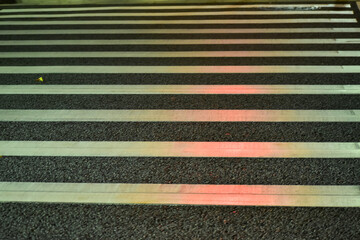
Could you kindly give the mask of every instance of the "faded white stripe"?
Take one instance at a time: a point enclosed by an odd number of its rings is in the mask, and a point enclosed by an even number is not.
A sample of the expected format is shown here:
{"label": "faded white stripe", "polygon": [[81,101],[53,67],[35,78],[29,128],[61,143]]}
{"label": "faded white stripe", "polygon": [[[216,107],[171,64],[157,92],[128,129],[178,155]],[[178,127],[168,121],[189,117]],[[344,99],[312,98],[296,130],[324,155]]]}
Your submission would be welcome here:
{"label": "faded white stripe", "polygon": [[243,33],[325,33],[332,32],[336,33],[349,32],[360,32],[360,28],[265,28],[245,29],[247,28],[229,29],[225,28],[221,29],[213,28],[215,29],[84,29],[48,30],[38,30],[34,29],[28,30],[1,30],[0,35],[34,35],[57,34],[63,35],[76,34],[220,34]]}
{"label": "faded white stripe", "polygon": [[151,142],[129,141],[115,142],[111,141],[101,141],[97,142],[91,141],[83,141],[79,142],[73,141],[0,141],[0,156],[83,156],[96,157],[94,156],[119,157],[233,157],[256,158],[360,158],[360,150],[359,143],[355,142],[338,143],[336,142]]}
{"label": "faded white stripe", "polygon": [[100,122],[360,122],[360,110],[0,110],[0,121],[50,121],[61,122],[70,121],[83,122],[87,121]]}
{"label": "faded white stripe", "polygon": [[230,8],[280,8],[286,10],[290,10],[298,8],[306,8],[310,10],[317,9],[321,7],[338,7],[344,8],[342,7],[350,8],[350,4],[340,4],[342,3],[334,4],[305,4],[303,3],[299,4],[293,3],[291,4],[257,4],[235,5],[230,4],[228,5],[201,5],[165,6],[119,6],[97,7],[86,7],[64,8],[34,8],[12,9],[4,9],[0,10],[0,12],[46,12],[69,11],[86,11],[99,10],[97,11],[106,10],[134,10],[139,9],[137,10],[158,9],[220,9],[225,8],[223,9]]}
{"label": "faded white stripe", "polygon": [[358,185],[337,186],[291,185],[211,185],[189,184],[124,184],[94,183],[51,183],[29,182],[0,182],[0,202],[33,202],[76,203],[124,204],[174,204],[197,205],[230,205],[263,206],[331,207],[360,207],[360,194]]}
{"label": "faded white stripe", "polygon": [[360,38],[355,38],[353,39],[151,39],[139,40],[135,39],[117,40],[49,40],[10,40],[0,41],[0,45],[5,46],[16,46],[21,45],[25,46],[40,45],[44,46],[49,45],[192,45],[200,45],[223,44],[360,44]]}
{"label": "faded white stripe", "polygon": [[360,94],[360,85],[0,85],[0,94]]}
{"label": "faded white stripe", "polygon": [[1,58],[177,58],[181,57],[185,58],[198,57],[204,57],[208,58],[215,57],[360,57],[360,51],[354,51],[349,51],[143,51],[145,52],[137,51],[132,52],[128,51],[120,52],[112,51],[102,52],[98,51],[92,52],[1,52]]}
{"label": "faded white stripe", "polygon": [[355,23],[358,21],[354,18],[317,18],[311,19],[305,18],[303,19],[243,19],[239,20],[227,19],[205,20],[140,20],[98,20],[90,21],[86,20],[58,21],[0,21],[0,25],[10,26],[21,25],[85,25],[100,24],[104,25],[119,24],[135,25],[142,24],[146,25],[155,24],[155,25],[162,24],[260,24],[283,23]]}
{"label": "faded white stripe", "polygon": [[278,66],[273,66],[12,66],[0,67],[0,74],[27,74],[64,73],[360,73],[360,66],[353,65],[339,66],[338,65],[332,66]]}
{"label": "faded white stripe", "polygon": [[339,14],[352,15],[354,11],[350,10],[346,10],[339,11],[333,10],[311,11],[303,11],[295,10],[289,11],[278,10],[274,11],[226,11],[204,12],[170,12],[166,13],[162,12],[132,13],[127,12],[125,13],[79,13],[57,14],[34,14],[12,15],[0,15],[0,19],[3,18],[57,18],[83,17],[111,17],[134,16],[204,16],[239,15],[282,15],[305,14],[315,14],[319,15],[328,14]]}

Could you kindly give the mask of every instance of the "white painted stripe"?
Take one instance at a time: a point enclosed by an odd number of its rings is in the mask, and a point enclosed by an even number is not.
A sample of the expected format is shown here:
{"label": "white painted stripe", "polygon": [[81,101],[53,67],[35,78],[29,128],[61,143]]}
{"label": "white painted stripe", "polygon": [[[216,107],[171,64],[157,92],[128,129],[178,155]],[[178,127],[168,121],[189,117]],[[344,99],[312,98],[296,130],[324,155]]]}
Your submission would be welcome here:
{"label": "white painted stripe", "polygon": [[334,4],[308,4],[300,3],[298,4],[294,3],[289,4],[257,4],[235,5],[230,4],[228,5],[197,5],[163,6],[118,6],[96,7],[84,7],[62,8],[41,8],[5,9],[1,9],[0,12],[6,13],[9,12],[47,12],[70,11],[86,11],[117,10],[139,10],[162,9],[216,9],[239,8],[278,8],[286,10],[290,10],[298,8],[305,8],[310,10],[314,10],[318,9],[322,7],[326,7],[351,8],[350,4],[344,4],[340,3]]}
{"label": "white painted stripe", "polygon": [[0,41],[0,46],[17,46],[21,45],[25,46],[40,45],[44,46],[51,45],[190,45],[225,44],[360,44],[360,38],[355,38],[353,39],[151,39],[139,40],[135,39],[117,40],[48,40],[16,40]]}
{"label": "white painted stripe", "polygon": [[352,15],[354,11],[350,10],[341,10],[343,11],[335,10],[309,11],[294,10],[290,11],[277,10],[273,11],[226,11],[204,12],[157,12],[135,13],[131,12],[119,13],[79,13],[57,14],[34,14],[12,15],[0,15],[0,19],[3,18],[58,18],[81,17],[110,17],[133,16],[193,16],[203,16],[236,15],[275,15],[273,16],[282,15],[305,14],[315,14],[319,15],[328,14],[339,14]]}
{"label": "white painted stripe", "polygon": [[193,205],[228,205],[251,206],[286,206],[309,207],[360,207],[360,186],[356,185],[335,186],[313,185],[209,185],[187,184],[134,184],[84,183],[51,183],[29,182],[0,182],[0,202],[30,202],[63,203],[87,203],[110,204],[170,204]]}
{"label": "white painted stripe", "polygon": [[360,158],[360,144],[357,142],[336,143],[338,142],[155,142],[125,141],[119,142],[97,141],[83,141],[79,142],[73,141],[0,141],[0,156],[72,156],[93,157],[97,156],[110,157],[233,157],[256,158]]}
{"label": "white painted stripe", "polygon": [[283,23],[355,23],[358,21],[354,18],[316,18],[312,19],[306,18],[302,19],[298,18],[299,19],[229,19],[191,20],[88,20],[84,20],[52,21],[0,21],[0,25],[10,26],[21,25],[90,25],[94,24],[109,25],[113,24],[128,25],[136,25],[141,24],[148,25],[153,24],[157,25],[164,24],[260,24]]}
{"label": "white painted stripe", "polygon": [[0,74],[38,74],[61,73],[360,73],[360,66],[353,65],[347,66],[332,65],[326,66],[278,66],[273,66],[10,66],[0,66]]}
{"label": "white painted stripe", "polygon": [[360,28],[261,28],[249,29],[243,28],[233,29],[221,28],[223,29],[216,28],[212,29],[75,29],[77,30],[71,29],[45,30],[38,30],[34,29],[28,30],[0,30],[0,35],[34,35],[57,34],[63,35],[76,34],[142,34],[224,34],[247,33],[327,33],[360,32]]}
{"label": "white painted stripe", "polygon": [[360,85],[0,85],[0,94],[360,94]]}
{"label": "white painted stripe", "polygon": [[128,51],[119,52],[113,51],[102,52],[98,51],[94,52],[1,52],[0,58],[179,58],[206,57],[204,58],[220,57],[224,58],[229,57],[360,57],[360,51],[356,51],[350,50],[352,51],[147,51],[143,52],[139,51],[132,52]]}
{"label": "white painted stripe", "polygon": [[99,122],[360,122],[360,110],[0,110],[0,121],[46,121],[63,122],[67,121],[84,122],[88,121]]}

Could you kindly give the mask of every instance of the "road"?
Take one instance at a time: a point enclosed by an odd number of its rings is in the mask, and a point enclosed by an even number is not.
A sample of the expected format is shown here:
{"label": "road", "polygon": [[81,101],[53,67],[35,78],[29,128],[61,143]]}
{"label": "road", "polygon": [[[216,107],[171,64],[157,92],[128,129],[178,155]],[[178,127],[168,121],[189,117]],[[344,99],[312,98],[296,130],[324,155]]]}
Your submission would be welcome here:
{"label": "road", "polygon": [[360,12],[355,2],[343,3],[233,4],[151,5],[124,6],[120,5],[50,6],[0,5],[0,213],[0,239],[273,239],[360,239],[360,203],[360,84]]}

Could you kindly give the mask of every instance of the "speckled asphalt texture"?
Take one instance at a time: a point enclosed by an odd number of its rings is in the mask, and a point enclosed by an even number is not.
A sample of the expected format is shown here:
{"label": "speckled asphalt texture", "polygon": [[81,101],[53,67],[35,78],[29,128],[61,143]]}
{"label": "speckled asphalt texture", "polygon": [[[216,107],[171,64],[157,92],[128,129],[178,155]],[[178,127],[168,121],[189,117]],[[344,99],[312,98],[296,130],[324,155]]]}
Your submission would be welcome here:
{"label": "speckled asphalt texture", "polygon": [[287,208],[265,207],[232,207],[210,206],[138,206],[104,205],[47,204],[20,204],[8,203],[0,205],[0,212],[6,216],[17,216],[0,222],[0,229],[6,229],[6,235],[0,234],[0,238],[9,239],[137,239],[358,239],[360,235],[358,224],[360,220],[360,208]]}
{"label": "speckled asphalt texture", "polygon": [[[272,239],[360,239],[360,208],[245,207],[223,206],[183,206],[15,203],[0,203],[0,240],[27,239]],[[225,184],[298,185],[360,185],[360,159],[239,158],[91,157],[15,157],[3,156],[0,160],[0,181],[103,183]],[[236,141],[301,142],[360,142],[360,123],[350,122],[316,123],[268,122],[213,123],[129,122],[0,122],[0,141]],[[0,95],[0,109],[315,109],[360,109],[360,95]],[[360,65],[359,58],[225,58],[171,58],[127,59],[116,58],[68,59],[1,59],[1,52],[51,51],[203,51],[280,50],[360,50],[360,44],[272,44],[220,45],[89,45],[69,46],[64,45],[48,46],[0,46],[0,66],[73,65],[305,65]],[[19,74],[0,74],[0,84],[39,84],[35,80],[42,75],[45,84],[257,84],[359,84],[360,74],[297,73],[273,74],[82,74]],[[0,35],[0,40],[95,39],[213,39],[280,38],[289,39],[312,38],[360,38],[360,33],[316,33],[189,34],[112,34]],[[360,23],[289,23],[285,24],[253,24],[133,25],[70,25],[12,26],[0,25],[0,30],[71,29],[132,29],[235,28],[338,28],[358,28]],[[226,16],[227,19],[253,18],[253,16]],[[352,2],[355,17],[360,20],[360,13]],[[214,16],[186,17],[193,19],[210,19]],[[29,8],[34,7],[13,5],[2,8]],[[179,17],[151,17],[151,19],[179,19]],[[101,20],[128,19],[148,19],[150,18],[111,18]],[[151,12],[173,12],[179,10],[151,10]],[[340,15],[322,15],[322,17],[349,17]],[[110,11],[80,11],[84,13],[98,12],[105,13]],[[343,10],[342,8],[322,8],[324,10]],[[52,18],[38,18],[39,21],[55,20]],[[16,15],[20,13],[0,13],[6,15]],[[210,9],[200,11],[219,11],[219,9]],[[264,20],[270,16],[258,16]],[[300,17],[291,14],[290,18]]]}
{"label": "speckled asphalt texture", "polygon": [[360,105],[360,95],[290,95],[285,95],[59,95],[0,95],[0,108],[3,109],[357,109]]}
{"label": "speckled asphalt texture", "polygon": [[5,157],[0,159],[1,166],[0,173],[0,181],[33,181],[56,182],[81,182],[140,183],[195,184],[249,184],[272,185],[354,185],[359,184],[360,174],[358,170],[360,159],[292,159],[228,158],[145,158],[138,157],[120,158],[92,157]]}
{"label": "speckled asphalt texture", "polygon": [[[259,74],[250,73],[246,74],[162,74],[41,74],[44,80],[43,84],[320,84],[318,85],[327,84],[331,85],[336,84],[358,84],[360,78],[358,74],[349,73],[343,74],[329,74],[325,73],[315,74],[302,74],[298,73],[278,74]],[[38,78],[40,74],[2,74],[0,77],[0,84],[34,84],[34,80]]]}

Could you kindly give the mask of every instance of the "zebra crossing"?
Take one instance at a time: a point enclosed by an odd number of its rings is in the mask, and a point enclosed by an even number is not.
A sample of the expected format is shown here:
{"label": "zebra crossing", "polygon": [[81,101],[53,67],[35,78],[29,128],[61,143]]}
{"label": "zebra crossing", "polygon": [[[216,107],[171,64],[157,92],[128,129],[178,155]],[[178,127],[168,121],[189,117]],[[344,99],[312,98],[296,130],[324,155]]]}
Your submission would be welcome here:
{"label": "zebra crossing", "polygon": [[[359,173],[333,173],[331,169],[346,160],[353,170],[360,166],[360,143],[358,135],[360,116],[360,87],[358,80],[360,69],[360,26],[358,22],[360,14],[355,2],[332,4],[250,4],[111,6],[73,7],[3,7],[0,11],[0,122],[1,128],[0,161],[3,174],[0,181],[0,202],[192,205],[282,206],[305,207],[360,207]],[[189,172],[176,172],[181,177],[135,181],[129,179],[121,182],[106,175],[101,183],[85,175],[73,182],[57,178],[68,167],[54,168],[38,174],[43,161],[54,162],[83,156],[95,161],[103,160],[138,162],[150,158],[149,167],[164,158],[174,162],[183,161],[203,164],[203,160],[228,162],[229,166],[249,159],[253,162],[278,159],[282,161],[303,161],[303,165],[329,161],[332,167],[322,173],[328,181],[315,180],[304,183],[286,179],[273,181],[262,178],[247,182],[242,179],[244,173],[239,172],[229,180],[225,170],[218,180],[194,181],[186,177]],[[19,165],[11,165],[19,159],[33,163],[32,171],[26,171]],[[104,133],[98,139],[90,129],[97,128]],[[126,165],[121,169],[113,169],[112,176],[118,171],[126,172]],[[273,135],[261,134],[270,127]],[[34,80],[42,76],[45,83],[38,83]],[[51,171],[59,171],[54,177]],[[33,162],[34,157],[42,160]],[[79,175],[82,167],[79,162]]]}

